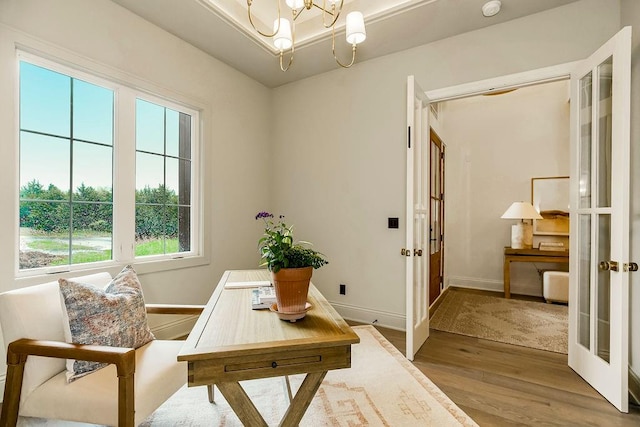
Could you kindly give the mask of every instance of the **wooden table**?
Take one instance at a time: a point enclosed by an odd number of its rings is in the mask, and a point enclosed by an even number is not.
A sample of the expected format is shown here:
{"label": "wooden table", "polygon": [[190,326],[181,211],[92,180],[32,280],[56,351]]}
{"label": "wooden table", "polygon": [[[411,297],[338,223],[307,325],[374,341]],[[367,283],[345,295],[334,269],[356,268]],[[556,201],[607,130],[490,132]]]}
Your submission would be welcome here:
{"label": "wooden table", "polygon": [[538,249],[515,249],[508,247],[504,247],[504,264],[503,268],[504,294],[506,299],[510,298],[510,270],[512,262],[534,262],[557,263],[569,263],[569,251],[542,251]]}
{"label": "wooden table", "polygon": [[226,271],[178,355],[178,361],[188,361],[188,386],[194,386],[215,384],[245,426],[268,426],[238,382],[245,380],[307,373],[306,377],[292,400],[281,422],[280,426],[297,426],[306,411],[328,370],[351,367],[351,345],[360,342],[359,338],[314,286],[310,285],[308,301],[312,306],[304,318],[294,323],[280,320],[276,314],[267,310],[251,310],[251,289],[225,288],[226,283],[270,280],[269,273],[265,270]]}

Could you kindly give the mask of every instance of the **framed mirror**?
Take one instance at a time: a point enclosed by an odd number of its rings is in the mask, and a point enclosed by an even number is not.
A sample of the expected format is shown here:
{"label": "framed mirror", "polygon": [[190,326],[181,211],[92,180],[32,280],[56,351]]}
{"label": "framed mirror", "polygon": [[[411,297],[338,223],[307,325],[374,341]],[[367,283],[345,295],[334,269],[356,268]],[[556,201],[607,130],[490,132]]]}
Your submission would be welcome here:
{"label": "framed mirror", "polygon": [[561,176],[559,177],[543,177],[531,179],[531,196],[532,204],[544,219],[533,220],[533,235],[550,235],[569,236],[569,185],[570,181],[568,176]]}

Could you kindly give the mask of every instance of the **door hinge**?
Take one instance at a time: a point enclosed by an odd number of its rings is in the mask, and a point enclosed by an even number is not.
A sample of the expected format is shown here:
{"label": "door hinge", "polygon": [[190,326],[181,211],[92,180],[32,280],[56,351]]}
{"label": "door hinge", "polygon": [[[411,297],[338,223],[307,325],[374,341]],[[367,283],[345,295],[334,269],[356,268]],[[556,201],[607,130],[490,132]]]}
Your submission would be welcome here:
{"label": "door hinge", "polygon": [[623,267],[623,271],[627,272],[633,272],[638,271],[638,264],[634,262],[629,262],[631,263],[624,263]]}

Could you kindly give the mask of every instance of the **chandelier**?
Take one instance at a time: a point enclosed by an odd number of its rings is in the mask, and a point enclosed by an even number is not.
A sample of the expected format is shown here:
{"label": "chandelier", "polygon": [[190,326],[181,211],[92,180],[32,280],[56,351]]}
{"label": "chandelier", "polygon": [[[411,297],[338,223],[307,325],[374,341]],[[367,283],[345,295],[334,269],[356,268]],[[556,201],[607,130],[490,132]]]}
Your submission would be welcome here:
{"label": "chandelier", "polygon": [[[331,28],[332,34],[332,50],[334,58],[338,65],[345,68],[351,67],[355,61],[357,45],[366,39],[366,32],[362,13],[358,11],[349,12],[346,18],[346,42],[352,45],[352,58],[348,64],[340,61],[336,55],[335,46],[335,25],[342,11],[344,0],[322,0],[322,6],[317,5],[315,0],[285,0],[286,5],[291,9],[292,17],[291,21],[282,17],[280,0],[276,0],[277,4],[278,16],[273,25],[273,32],[269,33],[259,30],[254,23],[251,8],[253,0],[247,0],[247,5],[249,20],[254,30],[264,37],[272,38],[274,46],[280,51],[279,58],[281,71],[287,71],[292,63],[295,50],[295,21],[305,10],[309,10],[313,7],[322,10],[322,23],[325,28]],[[290,49],[290,56],[286,67],[283,60],[285,51]]]}

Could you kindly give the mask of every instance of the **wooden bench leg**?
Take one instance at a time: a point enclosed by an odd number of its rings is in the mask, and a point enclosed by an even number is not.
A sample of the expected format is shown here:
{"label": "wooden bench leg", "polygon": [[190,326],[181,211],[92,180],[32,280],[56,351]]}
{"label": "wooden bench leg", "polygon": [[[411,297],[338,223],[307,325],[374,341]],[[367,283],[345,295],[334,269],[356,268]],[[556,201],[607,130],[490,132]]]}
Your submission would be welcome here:
{"label": "wooden bench leg", "polygon": [[16,425],[18,417],[21,392],[25,365],[27,356],[13,353],[9,349],[7,357],[7,372],[0,421],[0,427],[12,427]]}

